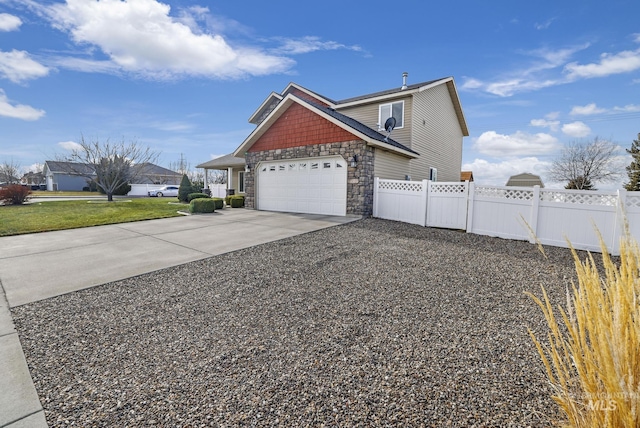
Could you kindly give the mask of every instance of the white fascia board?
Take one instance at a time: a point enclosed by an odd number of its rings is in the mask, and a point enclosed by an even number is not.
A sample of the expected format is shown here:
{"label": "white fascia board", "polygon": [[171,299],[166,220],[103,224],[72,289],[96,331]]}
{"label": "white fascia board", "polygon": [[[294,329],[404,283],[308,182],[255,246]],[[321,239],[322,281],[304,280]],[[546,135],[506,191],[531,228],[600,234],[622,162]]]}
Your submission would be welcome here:
{"label": "white fascia board", "polygon": [[316,99],[318,99],[333,108],[334,106],[333,102],[318,94],[313,92],[308,89],[297,84],[293,82],[290,82],[287,86],[282,92],[282,94],[287,94],[288,91],[292,88],[293,88],[297,89],[303,92]]}
{"label": "white fascia board", "polygon": [[278,100],[279,102],[282,98],[281,95],[274,92],[271,92],[270,94],[255,111],[250,117],[248,121],[249,123],[253,123],[253,122],[262,110],[274,99]]}

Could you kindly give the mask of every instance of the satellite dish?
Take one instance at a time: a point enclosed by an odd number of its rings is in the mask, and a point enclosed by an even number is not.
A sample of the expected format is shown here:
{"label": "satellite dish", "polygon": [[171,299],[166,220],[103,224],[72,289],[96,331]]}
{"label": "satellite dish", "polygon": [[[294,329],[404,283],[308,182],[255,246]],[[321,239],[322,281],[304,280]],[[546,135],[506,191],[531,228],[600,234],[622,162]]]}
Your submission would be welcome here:
{"label": "satellite dish", "polygon": [[393,117],[389,117],[385,122],[384,127],[385,131],[386,129],[387,135],[384,140],[387,141],[389,136],[395,127],[396,125],[396,119],[392,116]]}
{"label": "satellite dish", "polygon": [[396,120],[394,117],[390,117],[385,121],[384,128],[389,134],[395,128],[396,124]]}

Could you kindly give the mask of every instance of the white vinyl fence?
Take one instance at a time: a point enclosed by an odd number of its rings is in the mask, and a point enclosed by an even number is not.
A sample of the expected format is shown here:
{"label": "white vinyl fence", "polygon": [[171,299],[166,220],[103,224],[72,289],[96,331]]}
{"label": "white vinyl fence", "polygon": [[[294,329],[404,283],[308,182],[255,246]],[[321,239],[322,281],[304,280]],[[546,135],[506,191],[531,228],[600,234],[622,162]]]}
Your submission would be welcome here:
{"label": "white vinyl fence", "polygon": [[624,230],[625,217],[633,237],[640,238],[640,192],[629,192],[621,190],[611,192],[546,189],[523,187],[476,186],[472,183],[445,182],[383,180],[375,178],[373,216],[427,226],[465,230],[469,233],[534,242],[537,238],[541,243],[554,246],[567,247],[567,239],[577,249],[600,251],[599,239],[596,229],[601,235],[611,254],[619,254],[619,242]]}

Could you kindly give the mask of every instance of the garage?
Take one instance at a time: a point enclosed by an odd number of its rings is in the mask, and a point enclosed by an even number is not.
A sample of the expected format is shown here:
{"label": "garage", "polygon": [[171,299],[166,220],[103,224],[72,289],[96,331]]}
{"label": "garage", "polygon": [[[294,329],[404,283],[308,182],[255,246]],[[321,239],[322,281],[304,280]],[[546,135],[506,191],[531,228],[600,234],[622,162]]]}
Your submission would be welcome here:
{"label": "garage", "polygon": [[317,214],[346,216],[347,186],[347,164],[342,156],[328,156],[322,157],[261,162],[257,168],[257,192],[256,197],[258,210]]}

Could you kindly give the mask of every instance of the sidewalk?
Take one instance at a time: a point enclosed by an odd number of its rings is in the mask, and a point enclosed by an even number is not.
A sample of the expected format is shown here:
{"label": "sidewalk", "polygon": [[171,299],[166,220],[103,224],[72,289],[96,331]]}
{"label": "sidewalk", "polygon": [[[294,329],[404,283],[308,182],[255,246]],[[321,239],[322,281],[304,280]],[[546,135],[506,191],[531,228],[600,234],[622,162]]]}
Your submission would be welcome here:
{"label": "sidewalk", "polygon": [[353,221],[359,218],[269,212],[241,209],[225,209],[212,214],[164,219],[0,238],[0,362],[0,428],[47,427],[44,413],[31,379],[9,308],[98,285],[285,238]]}

